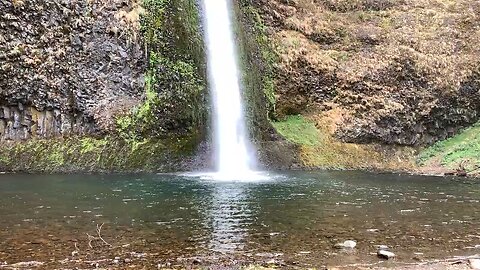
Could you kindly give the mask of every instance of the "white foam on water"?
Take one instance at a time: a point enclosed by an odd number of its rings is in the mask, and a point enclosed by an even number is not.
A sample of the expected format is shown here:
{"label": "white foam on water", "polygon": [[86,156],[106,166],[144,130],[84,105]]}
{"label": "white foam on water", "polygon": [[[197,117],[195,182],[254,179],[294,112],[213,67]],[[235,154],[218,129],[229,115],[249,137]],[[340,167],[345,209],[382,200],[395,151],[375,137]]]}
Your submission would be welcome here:
{"label": "white foam on water", "polygon": [[277,177],[267,172],[255,171],[251,171],[247,173],[239,174],[234,175],[229,173],[223,174],[220,172],[195,172],[178,174],[181,176],[187,177],[198,178],[202,180],[206,180],[220,182],[261,182],[275,180]]}

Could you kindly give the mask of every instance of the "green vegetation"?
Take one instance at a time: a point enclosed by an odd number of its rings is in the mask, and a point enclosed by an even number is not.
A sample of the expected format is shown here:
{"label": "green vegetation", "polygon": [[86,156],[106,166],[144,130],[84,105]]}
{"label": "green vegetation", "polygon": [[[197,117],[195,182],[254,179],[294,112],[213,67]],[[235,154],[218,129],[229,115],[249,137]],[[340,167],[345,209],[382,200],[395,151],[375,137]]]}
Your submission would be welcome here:
{"label": "green vegetation", "polygon": [[285,121],[276,122],[272,122],[273,125],[278,132],[288,140],[294,143],[302,145],[313,146],[317,145],[319,142],[319,132],[315,126],[313,122],[311,122],[300,115],[294,116],[288,116]]}
{"label": "green vegetation", "polygon": [[[278,54],[272,44],[272,40],[267,36],[267,30],[262,18],[256,9],[256,8],[250,5],[246,5],[241,8],[242,14],[246,17],[248,26],[246,34],[251,36],[254,38],[252,39],[245,40],[245,51],[241,54],[248,59],[243,60],[250,64],[256,65],[256,67],[249,67],[246,72],[247,72],[246,76],[249,77],[255,81],[261,82],[262,87],[267,103],[267,110],[271,118],[275,118],[274,115],[276,103],[275,93],[274,72],[274,66],[279,60]],[[260,57],[260,63],[255,63],[255,61],[246,56],[250,53],[254,53]]]}
{"label": "green vegetation", "polygon": [[274,67],[278,62],[279,59],[274,46],[266,32],[266,28],[256,6],[250,1],[243,0],[241,1],[234,1],[233,6],[235,18],[233,19],[234,23],[234,31],[237,37],[239,64],[242,72],[241,78],[243,89],[243,97],[245,102],[246,120],[252,140],[257,141],[263,141],[268,138],[272,128],[269,119],[275,119],[276,102],[274,74],[275,72]]}
{"label": "green vegetation", "polygon": [[480,168],[480,123],[478,123],[468,128],[459,134],[446,140],[438,142],[437,143],[421,152],[419,156],[419,163],[422,165],[428,165],[431,163],[437,162],[441,165],[451,169],[455,169],[461,167],[463,167],[468,170],[474,170]]}
{"label": "green vegetation", "polygon": [[129,172],[142,171],[146,172],[165,171],[177,171],[179,167],[179,160],[186,158],[193,153],[195,142],[195,137],[184,137],[172,139],[144,139],[132,142],[116,137],[94,138],[73,138],[61,139],[32,140],[22,143],[7,143],[0,148],[0,169],[7,169],[11,171],[44,172],[70,172],[74,171],[85,172]]}
{"label": "green vegetation", "polygon": [[147,71],[145,77],[145,98],[143,104],[117,119],[117,127],[121,137],[132,143],[137,143],[145,138],[153,137],[158,138],[185,136],[195,133],[199,133],[205,121],[206,116],[205,87],[203,60],[203,47],[200,35],[198,11],[195,1],[191,0],[174,1],[170,0],[143,0],[143,6],[146,11],[141,18],[141,30],[145,38],[148,61]]}
{"label": "green vegetation", "polygon": [[306,117],[299,115],[289,116],[283,121],[275,122],[271,123],[277,131],[289,141],[298,145],[300,158],[306,168],[356,169],[382,169],[395,171],[410,170],[414,167],[412,160],[414,153],[413,149],[406,147],[395,147],[380,145],[366,145],[347,143],[341,142],[334,137],[331,129],[332,123],[324,118],[312,117]]}
{"label": "green vegetation", "polygon": [[88,137],[80,139],[81,148],[79,153],[84,154],[97,151],[104,148],[107,144],[108,142],[106,138],[100,139],[98,139]]}

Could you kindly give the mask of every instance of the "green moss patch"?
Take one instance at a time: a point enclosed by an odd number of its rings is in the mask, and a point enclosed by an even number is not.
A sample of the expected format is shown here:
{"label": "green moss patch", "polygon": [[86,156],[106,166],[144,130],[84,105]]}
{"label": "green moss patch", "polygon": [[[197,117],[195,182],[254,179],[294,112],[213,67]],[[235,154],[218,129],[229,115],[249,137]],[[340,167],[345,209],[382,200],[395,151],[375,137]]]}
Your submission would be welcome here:
{"label": "green moss patch", "polygon": [[331,123],[328,118],[316,116],[305,117],[301,115],[290,115],[284,121],[272,122],[274,127],[283,137],[299,146],[299,155],[304,166],[308,168],[352,169],[379,169],[393,171],[411,171],[415,167],[413,159],[415,151],[408,147],[400,147],[370,144],[366,145],[347,143],[337,140],[329,129]]}
{"label": "green moss patch", "polygon": [[122,138],[116,137],[94,138],[79,138],[32,140],[22,143],[5,143],[0,148],[0,169],[10,171],[43,172],[138,172],[176,171],[181,170],[180,161],[194,155],[196,142],[196,136],[168,139],[144,139],[137,141],[127,141]]}
{"label": "green moss patch", "polygon": [[276,122],[272,122],[273,125],[278,132],[288,140],[294,143],[301,145],[313,146],[318,145],[319,141],[319,133],[314,123],[308,120],[299,114],[294,116],[289,116],[283,121]]}
{"label": "green moss patch", "polygon": [[151,137],[160,138],[176,136],[187,136],[204,128],[208,109],[205,92],[206,87],[203,46],[199,26],[200,25],[197,2],[193,0],[143,0],[144,13],[141,18],[141,29],[147,51],[148,65],[145,76],[145,96],[143,104],[133,109],[129,113],[117,118],[117,126],[121,136],[126,140],[135,141]]}

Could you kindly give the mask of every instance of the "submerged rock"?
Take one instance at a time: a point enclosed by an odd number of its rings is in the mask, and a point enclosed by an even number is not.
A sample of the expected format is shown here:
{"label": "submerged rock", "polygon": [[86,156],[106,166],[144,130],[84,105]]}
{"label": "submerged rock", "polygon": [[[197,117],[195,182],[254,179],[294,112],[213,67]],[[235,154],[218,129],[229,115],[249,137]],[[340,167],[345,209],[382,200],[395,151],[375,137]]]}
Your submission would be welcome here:
{"label": "submerged rock", "polygon": [[39,267],[43,265],[44,264],[43,262],[33,261],[30,261],[26,262],[20,262],[10,265],[13,267],[18,267],[22,268],[31,267]]}
{"label": "submerged rock", "polygon": [[351,249],[355,248],[357,244],[356,241],[350,240],[348,240],[342,243],[337,243],[335,246],[336,248],[341,249]]}
{"label": "submerged rock", "polygon": [[382,249],[379,249],[377,252],[378,257],[383,258],[389,260],[387,259],[391,259],[395,257],[396,255],[392,252]]}
{"label": "submerged rock", "polygon": [[386,245],[378,245],[377,248],[379,250],[387,250],[390,248]]}
{"label": "submerged rock", "polygon": [[469,263],[472,269],[476,269],[480,270],[480,259],[471,259],[470,258]]}

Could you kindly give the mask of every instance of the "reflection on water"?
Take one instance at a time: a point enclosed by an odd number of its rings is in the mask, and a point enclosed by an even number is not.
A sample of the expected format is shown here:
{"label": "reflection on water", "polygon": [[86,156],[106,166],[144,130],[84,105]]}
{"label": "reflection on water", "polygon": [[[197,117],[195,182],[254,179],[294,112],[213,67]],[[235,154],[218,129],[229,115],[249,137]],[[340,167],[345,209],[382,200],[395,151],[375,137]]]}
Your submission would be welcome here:
{"label": "reflection on water", "polygon": [[[480,246],[480,184],[474,181],[416,176],[387,175],[353,172],[291,172],[273,181],[254,183],[218,182],[183,176],[167,175],[56,176],[0,175],[0,261],[52,261],[49,269],[58,268],[59,261],[72,258],[72,251],[78,248],[88,261],[86,251],[94,251],[103,258],[114,258],[118,256],[128,256],[145,264],[147,269],[171,261],[181,265],[191,258],[215,258],[212,263],[231,260],[249,262],[264,262],[272,260],[309,267],[321,267],[327,264],[377,262],[376,245],[389,245],[402,261],[479,253]],[[96,224],[103,224],[102,235],[105,240],[120,249],[105,249],[101,242],[93,242],[93,249],[89,247],[87,233],[95,235]],[[334,248],[335,244],[346,240],[358,241],[354,254],[344,254]]]}
{"label": "reflection on water", "polygon": [[211,226],[212,231],[211,236],[211,240],[208,247],[213,251],[224,253],[233,253],[244,249],[245,245],[245,239],[248,232],[248,227],[253,223],[252,210],[250,209],[245,187],[238,184],[233,184],[223,183],[215,187],[213,191],[210,209],[207,212],[207,219]]}

